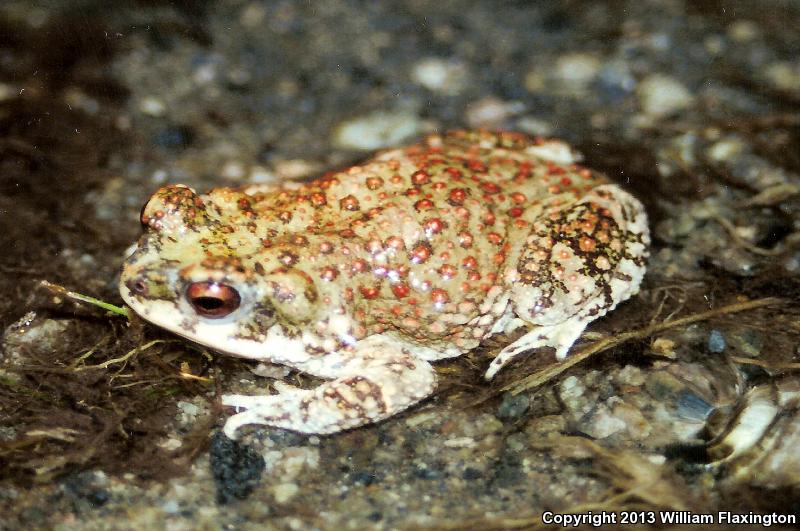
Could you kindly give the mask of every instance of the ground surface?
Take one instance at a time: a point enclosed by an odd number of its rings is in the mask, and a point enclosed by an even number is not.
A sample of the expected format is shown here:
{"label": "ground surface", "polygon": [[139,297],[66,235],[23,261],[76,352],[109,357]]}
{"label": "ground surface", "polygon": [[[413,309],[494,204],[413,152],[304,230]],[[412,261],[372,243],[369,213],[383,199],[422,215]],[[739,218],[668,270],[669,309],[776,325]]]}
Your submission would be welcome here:
{"label": "ground surface", "polygon": [[[32,2],[9,0],[0,5],[0,369],[0,529],[69,528],[105,529],[498,528],[538,526],[542,511],[659,509],[797,514],[800,508],[798,373],[800,322],[800,17],[797,2],[436,2],[255,2],[228,0],[183,3],[152,0],[132,2]],[[205,187],[311,177],[366,157],[372,150],[455,127],[493,127],[564,138],[584,152],[587,165],[604,171],[646,203],[655,241],[643,292],[591,328],[584,342],[641,331],[534,387],[522,390],[517,381],[554,363],[546,352],[517,364],[490,387],[480,377],[497,345],[440,366],[441,390],[433,399],[387,422],[333,437],[308,437],[278,430],[251,430],[240,447],[215,434],[226,414],[217,403],[222,390],[267,388],[269,380],[251,374],[249,364],[203,352],[151,327],[69,302],[40,286],[42,279],[119,304],[115,284],[124,250],[139,235],[138,212],[148,195],[167,181]],[[760,404],[776,415],[749,445],[729,438],[744,412]],[[289,382],[308,384],[306,376],[289,373]]]}

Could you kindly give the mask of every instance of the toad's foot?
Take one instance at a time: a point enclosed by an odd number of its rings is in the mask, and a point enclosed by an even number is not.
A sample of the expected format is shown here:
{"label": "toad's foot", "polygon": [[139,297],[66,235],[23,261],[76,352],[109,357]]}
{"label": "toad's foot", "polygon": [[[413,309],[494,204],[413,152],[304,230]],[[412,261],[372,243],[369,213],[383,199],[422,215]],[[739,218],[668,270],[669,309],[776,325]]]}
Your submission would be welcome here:
{"label": "toad's foot", "polygon": [[342,357],[336,378],[313,389],[302,389],[281,384],[279,394],[258,396],[236,395],[223,395],[223,405],[247,409],[229,418],[223,430],[228,437],[235,438],[236,429],[247,424],[261,424],[279,427],[305,433],[329,434],[385,419],[403,410],[430,395],[435,387],[435,372],[429,363],[387,343],[364,342],[372,348],[366,353],[363,348],[354,353],[334,353],[330,355]]}
{"label": "toad's foot", "polygon": [[582,333],[589,321],[577,319],[571,319],[554,325],[537,326],[511,344],[506,347],[495,357],[485,375],[485,379],[491,380],[500,369],[517,357],[526,352],[539,347],[555,347],[557,359],[561,360],[565,358],[570,348]]}

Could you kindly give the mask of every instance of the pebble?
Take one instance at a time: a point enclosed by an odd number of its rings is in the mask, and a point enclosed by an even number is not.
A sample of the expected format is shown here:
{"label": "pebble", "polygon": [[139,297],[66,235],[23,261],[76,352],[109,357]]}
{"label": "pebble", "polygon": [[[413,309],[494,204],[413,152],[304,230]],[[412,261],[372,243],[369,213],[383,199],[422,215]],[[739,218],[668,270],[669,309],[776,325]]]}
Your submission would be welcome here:
{"label": "pebble", "polygon": [[591,55],[583,53],[572,53],[560,57],[556,62],[553,74],[556,80],[569,89],[576,90],[585,90],[590,83],[596,78],[600,69],[601,63],[599,59]]}
{"label": "pebble", "polygon": [[777,89],[789,92],[797,92],[800,85],[800,62],[792,62],[780,61],[771,64],[767,67],[764,73],[767,80]]}
{"label": "pebble", "polygon": [[585,391],[585,389],[581,381],[575,376],[569,376],[563,380],[559,387],[559,395],[562,401],[566,402],[570,402],[582,397]]}
{"label": "pebble", "polygon": [[643,111],[653,117],[663,117],[671,115],[692,105],[695,99],[685,86],[674,78],[660,74],[652,74],[643,80],[638,87],[637,92]]}
{"label": "pebble", "polygon": [[742,43],[748,42],[758,37],[760,32],[757,25],[748,20],[739,20],[729,25],[727,29],[727,35],[733,40]]}
{"label": "pebble", "polygon": [[530,116],[523,116],[518,119],[516,129],[527,134],[535,136],[547,137],[553,135],[553,127],[551,123],[545,120]]}
{"label": "pebble", "polygon": [[458,437],[444,441],[443,446],[451,448],[471,448],[476,445],[476,441],[471,437]]}
{"label": "pebble", "polygon": [[0,83],[0,101],[6,100],[16,96],[17,92],[12,86],[4,83]]}
{"label": "pebble", "polygon": [[619,384],[631,386],[639,386],[643,385],[645,381],[645,377],[644,373],[640,368],[633,365],[625,365],[617,374],[615,379]]}
{"label": "pebble", "polygon": [[421,119],[412,112],[404,111],[378,111],[343,122],[336,127],[332,136],[332,143],[335,148],[353,150],[370,151],[388,147],[401,143],[415,136],[421,131],[422,125]]}
{"label": "pebble", "polygon": [[426,58],[416,63],[412,69],[411,76],[414,81],[428,90],[446,95],[455,95],[461,92],[466,88],[469,77],[468,71],[466,67],[463,63],[457,61],[438,58]]}
{"label": "pebble", "polygon": [[221,432],[216,432],[211,440],[210,453],[210,466],[217,490],[217,499],[219,503],[226,504],[237,499],[245,499],[260,482],[261,475],[265,467],[264,459],[248,446],[228,438]]}
{"label": "pebble", "polygon": [[525,110],[525,106],[522,102],[506,101],[490,96],[471,103],[467,106],[465,113],[466,120],[470,127],[475,128],[497,128],[502,126],[505,121],[515,115],[519,114]]}
{"label": "pebble", "polygon": [[175,500],[166,500],[162,505],[162,510],[166,513],[170,515],[174,515],[178,513],[180,509],[179,503]]}
{"label": "pebble", "polygon": [[141,100],[139,107],[141,112],[147,115],[155,117],[159,117],[164,115],[166,110],[165,104],[159,99],[152,97],[146,97]]}
{"label": "pebble", "polygon": [[467,467],[464,471],[462,475],[462,479],[469,481],[480,479],[483,477],[483,473],[479,470],[475,468],[471,467]]}
{"label": "pebble", "polygon": [[706,157],[715,162],[724,162],[733,158],[745,151],[746,147],[743,140],[737,137],[726,137],[712,144],[706,151]]}
{"label": "pebble", "polygon": [[229,161],[225,163],[220,172],[220,175],[226,179],[233,180],[242,180],[247,173],[245,167],[241,162],[235,161]]}
{"label": "pebble", "polygon": [[40,352],[55,351],[61,343],[63,337],[69,333],[69,329],[73,324],[70,320],[44,319],[36,319],[35,312],[28,312],[24,317],[7,327],[3,335],[0,351],[0,359],[6,362],[19,363],[26,358],[25,353],[26,349],[35,349]]}
{"label": "pebble", "polygon": [[710,332],[707,344],[710,352],[715,353],[721,353],[725,350],[726,344],[725,339],[722,333],[718,330],[715,329]]}
{"label": "pebble", "polygon": [[676,414],[683,419],[701,421],[705,421],[714,409],[714,406],[708,402],[702,397],[687,388],[679,393],[676,403]]}
{"label": "pebble", "polygon": [[276,485],[271,489],[276,503],[280,504],[284,504],[291,500],[299,491],[299,486],[294,483],[284,483]]}
{"label": "pebble", "polygon": [[514,395],[511,393],[505,393],[496,415],[501,419],[513,420],[522,416],[528,409],[530,405],[530,400],[528,395],[522,394]]}
{"label": "pebble", "polygon": [[241,10],[239,18],[240,24],[246,28],[253,29],[259,28],[264,22],[268,14],[266,6],[258,2],[250,2]]}
{"label": "pebble", "polygon": [[193,417],[197,416],[201,409],[196,405],[190,402],[182,401],[177,402],[177,406],[182,412],[188,416]]}
{"label": "pebble", "polygon": [[293,180],[305,178],[321,171],[320,165],[301,159],[290,159],[276,162],[274,168],[275,172],[280,179],[287,180]]}
{"label": "pebble", "polygon": [[610,436],[626,428],[626,423],[612,414],[611,410],[605,404],[601,404],[583,418],[578,427],[581,432],[596,439],[602,439]]}
{"label": "pebble", "polygon": [[652,345],[652,350],[655,354],[669,358],[674,359],[677,355],[675,350],[676,348],[676,343],[672,339],[664,338],[658,338],[653,341]]}

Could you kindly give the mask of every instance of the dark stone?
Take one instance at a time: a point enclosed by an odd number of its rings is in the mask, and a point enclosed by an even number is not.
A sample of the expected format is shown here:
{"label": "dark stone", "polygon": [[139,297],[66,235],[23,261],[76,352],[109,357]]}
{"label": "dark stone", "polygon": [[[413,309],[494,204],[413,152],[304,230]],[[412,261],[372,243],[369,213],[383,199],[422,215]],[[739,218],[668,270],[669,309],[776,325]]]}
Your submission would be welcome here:
{"label": "dark stone", "polygon": [[352,479],[354,483],[360,484],[366,486],[372,485],[378,481],[378,477],[373,473],[364,471],[360,471],[352,474]]}
{"label": "dark stone", "polygon": [[95,507],[103,506],[111,497],[110,493],[104,488],[97,484],[97,479],[94,473],[90,471],[76,474],[70,476],[64,480],[63,484],[67,492],[74,498],[78,500],[84,500]]}
{"label": "dark stone", "polygon": [[414,470],[414,474],[417,478],[427,480],[431,480],[440,479],[443,475],[441,471],[434,468],[417,466]]}
{"label": "dark stone", "polygon": [[529,408],[530,402],[528,395],[524,394],[513,395],[512,393],[505,393],[497,412],[497,417],[504,420],[514,420],[521,417]]}
{"label": "dark stone", "polygon": [[295,446],[301,446],[308,439],[308,435],[288,430],[277,428],[272,428],[266,436],[273,442],[284,447]]}
{"label": "dark stone", "polygon": [[467,467],[464,471],[462,475],[462,479],[470,481],[479,479],[483,477],[483,473],[478,469],[471,467]]}
{"label": "dark stone", "polygon": [[210,450],[210,465],[217,489],[217,501],[221,504],[226,504],[237,499],[245,499],[260,482],[261,475],[265,467],[263,458],[251,448],[230,439],[221,432],[216,432],[212,438]]}
{"label": "dark stone", "polygon": [[195,138],[194,131],[189,126],[179,125],[167,126],[153,136],[153,144],[159,147],[172,150],[180,150],[184,149],[192,144]]}

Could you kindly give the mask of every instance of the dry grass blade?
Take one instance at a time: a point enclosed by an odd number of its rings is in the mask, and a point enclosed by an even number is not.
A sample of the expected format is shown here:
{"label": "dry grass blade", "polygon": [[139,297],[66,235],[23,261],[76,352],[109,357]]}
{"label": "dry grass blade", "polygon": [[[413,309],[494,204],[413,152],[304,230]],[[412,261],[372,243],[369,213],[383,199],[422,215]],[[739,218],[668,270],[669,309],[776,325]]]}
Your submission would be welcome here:
{"label": "dry grass blade", "polygon": [[166,340],[156,339],[129,351],[125,355],[111,359],[99,364],[74,368],[75,371],[81,371],[95,369],[103,369],[107,368],[111,365],[124,362],[126,361],[138,353],[146,350],[158,344],[165,343],[174,343],[179,342],[176,340]]}
{"label": "dry grass blade", "polygon": [[721,316],[784,303],[783,299],[775,298],[764,298],[751,301],[735,303],[711,310],[680,318],[650,325],[639,329],[607,337],[589,345],[572,355],[562,362],[554,364],[540,371],[508,384],[499,390],[504,391],[509,391],[513,394],[518,394],[532,388],[537,387],[554,378],[575,365],[598,353],[628,341],[636,339],[641,339],[666,330]]}
{"label": "dry grass blade", "polygon": [[761,360],[741,357],[735,356],[731,356],[730,359],[735,363],[746,365],[752,365],[761,367],[766,369],[779,370],[795,370],[800,369],[800,363],[771,363]]}

